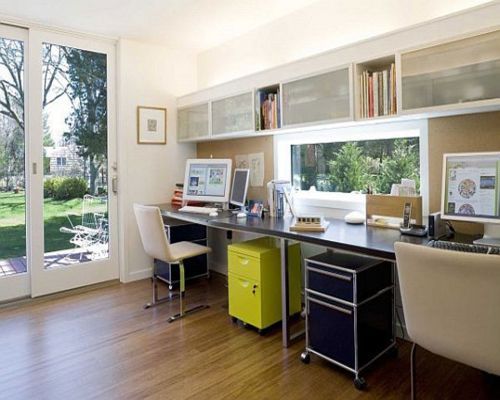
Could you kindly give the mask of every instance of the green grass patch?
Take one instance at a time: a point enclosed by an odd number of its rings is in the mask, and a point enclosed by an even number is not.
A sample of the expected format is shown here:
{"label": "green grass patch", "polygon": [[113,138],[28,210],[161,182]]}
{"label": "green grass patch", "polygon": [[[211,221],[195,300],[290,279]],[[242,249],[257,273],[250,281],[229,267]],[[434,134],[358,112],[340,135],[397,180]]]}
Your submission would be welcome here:
{"label": "green grass patch", "polygon": [[[0,260],[5,259],[24,256],[26,255],[25,194],[21,193],[16,194],[12,193],[0,193]],[[73,248],[69,241],[72,235],[59,232],[61,226],[71,227],[66,215],[69,214],[76,214],[71,216],[74,225],[81,223],[82,199],[74,199],[63,201],[57,201],[49,198],[44,200],[44,224],[45,252],[48,252]]]}

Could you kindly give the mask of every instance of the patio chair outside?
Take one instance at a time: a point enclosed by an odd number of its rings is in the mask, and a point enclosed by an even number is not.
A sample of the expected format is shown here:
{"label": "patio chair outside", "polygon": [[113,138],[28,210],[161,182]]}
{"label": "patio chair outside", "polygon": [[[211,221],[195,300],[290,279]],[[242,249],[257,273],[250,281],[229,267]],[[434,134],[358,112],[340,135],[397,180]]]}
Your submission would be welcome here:
{"label": "patio chair outside", "polygon": [[106,206],[107,200],[106,198],[89,195],[84,195],[82,202],[82,206],[81,223],[75,225],[72,220],[71,216],[75,217],[77,215],[69,213],[66,215],[71,227],[69,228],[64,226],[60,228],[60,232],[71,234],[74,236],[68,241],[76,247],[84,250],[80,255],[81,260],[84,253],[89,251],[91,259],[101,258],[105,248],[107,253],[108,235],[108,224],[105,215],[107,208]]}

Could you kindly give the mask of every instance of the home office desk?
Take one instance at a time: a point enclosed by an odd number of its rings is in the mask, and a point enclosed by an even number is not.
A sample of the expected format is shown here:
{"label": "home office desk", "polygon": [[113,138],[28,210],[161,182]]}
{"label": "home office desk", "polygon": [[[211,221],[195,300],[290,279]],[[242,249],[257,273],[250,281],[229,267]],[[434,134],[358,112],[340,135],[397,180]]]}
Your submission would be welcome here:
{"label": "home office desk", "polygon": [[426,244],[429,239],[401,235],[398,230],[377,228],[364,225],[351,225],[346,223],[341,219],[327,219],[330,223],[326,232],[293,232],[289,229],[293,217],[275,218],[266,216],[264,219],[249,217],[245,219],[237,219],[235,215],[228,211],[221,212],[217,217],[211,217],[207,215],[181,212],[170,204],[159,204],[162,215],[172,218],[203,225],[214,228],[230,231],[248,232],[266,235],[280,239],[281,261],[282,309],[282,341],[284,347],[288,347],[294,338],[290,332],[289,316],[288,255],[287,249],[289,240],[297,241],[372,257],[395,262],[394,242],[401,241],[417,244]]}

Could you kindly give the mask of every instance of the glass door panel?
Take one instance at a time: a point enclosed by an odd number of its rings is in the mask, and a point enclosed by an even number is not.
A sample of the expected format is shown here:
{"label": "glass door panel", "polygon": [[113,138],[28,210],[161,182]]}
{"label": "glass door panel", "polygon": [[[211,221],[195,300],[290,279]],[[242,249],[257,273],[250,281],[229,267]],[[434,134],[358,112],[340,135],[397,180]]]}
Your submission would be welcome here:
{"label": "glass door panel", "polygon": [[283,97],[283,125],[287,126],[322,123],[351,118],[350,102],[351,97],[350,78],[350,68],[345,68],[289,82],[283,84],[282,99]]}
{"label": "glass door panel", "polygon": [[402,102],[403,110],[411,110],[423,108],[450,105],[465,107],[470,103],[481,101],[500,99],[500,30],[402,54],[401,59],[402,93]]}
{"label": "glass door panel", "polygon": [[107,121],[107,55],[67,46],[43,43],[43,131],[44,239],[45,249],[44,256],[44,268],[58,268],[108,258],[108,168],[107,144],[108,140]]}
{"label": "glass door panel", "polygon": [[254,130],[253,92],[246,93],[218,100],[212,102],[212,135],[219,135],[229,133],[240,133]]}
{"label": "glass door panel", "polygon": [[37,171],[31,174],[33,179],[32,224],[33,235],[43,235],[43,241],[37,237],[32,246],[33,262],[31,285],[31,293],[34,297],[118,278],[117,196],[115,192],[109,190],[109,183],[116,173],[116,144],[114,88],[115,44],[104,41],[77,38],[44,31],[30,30],[30,59],[36,60],[30,64],[30,104],[38,104],[42,107],[30,109],[30,123],[32,158],[38,166]]}
{"label": "glass door panel", "polygon": [[178,141],[208,137],[209,133],[209,120],[208,103],[203,103],[205,104],[196,105],[178,109],[177,113]]}
{"label": "glass door panel", "polygon": [[25,40],[26,32],[19,29],[0,27],[0,34],[0,301],[28,295],[29,285],[26,232],[27,232],[26,218],[27,191],[25,154],[26,147],[25,126],[24,90],[25,82]]}

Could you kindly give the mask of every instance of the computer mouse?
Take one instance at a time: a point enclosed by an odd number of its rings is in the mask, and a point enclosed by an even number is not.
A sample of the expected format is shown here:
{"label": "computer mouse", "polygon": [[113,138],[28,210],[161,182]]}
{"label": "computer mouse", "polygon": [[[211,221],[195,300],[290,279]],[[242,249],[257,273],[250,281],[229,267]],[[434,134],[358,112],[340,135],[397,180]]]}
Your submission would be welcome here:
{"label": "computer mouse", "polygon": [[358,211],[354,211],[349,213],[344,217],[345,222],[351,224],[363,224],[365,221],[365,214],[362,213]]}
{"label": "computer mouse", "polygon": [[218,216],[218,212],[216,211],[214,212],[210,212],[209,215],[210,217],[214,217]]}

